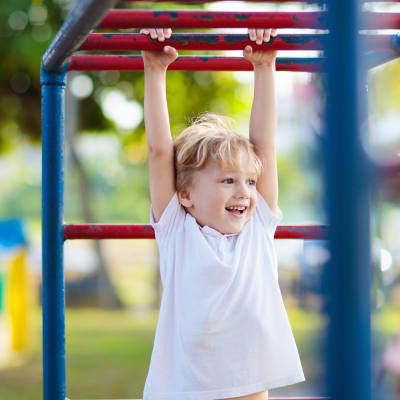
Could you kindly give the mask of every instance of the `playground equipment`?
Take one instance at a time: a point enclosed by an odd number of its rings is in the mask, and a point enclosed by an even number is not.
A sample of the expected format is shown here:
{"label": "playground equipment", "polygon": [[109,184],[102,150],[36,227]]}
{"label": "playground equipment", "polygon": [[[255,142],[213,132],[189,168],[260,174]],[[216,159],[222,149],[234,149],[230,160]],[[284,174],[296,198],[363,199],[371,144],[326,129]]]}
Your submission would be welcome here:
{"label": "playground equipment", "polygon": [[2,349],[1,354],[6,356],[9,350],[16,351],[26,350],[28,342],[28,280],[26,262],[27,244],[21,221],[16,219],[0,220],[0,315],[2,318],[2,325],[0,343]]}
{"label": "playground equipment", "polygon": [[[400,27],[400,14],[360,12],[362,1],[334,0],[325,2],[309,0],[296,0],[302,3],[327,4],[326,11],[315,13],[237,13],[119,10],[109,10],[116,4],[117,0],[81,0],[73,9],[43,57],[41,81],[43,97],[43,194],[42,198],[43,226],[43,348],[44,400],[64,400],[66,395],[65,380],[65,317],[63,268],[63,242],[67,239],[144,238],[155,237],[150,225],[68,225],[63,223],[64,94],[67,72],[73,70],[108,70],[112,69],[139,70],[143,68],[142,57],[127,55],[74,55],[75,50],[122,50],[161,49],[166,43],[183,50],[217,49],[222,50],[243,49],[247,44],[254,45],[245,35],[223,34],[175,34],[163,44],[139,34],[89,33],[95,27],[111,29],[160,26],[200,28],[220,27],[327,28],[329,33],[314,35],[280,35],[261,47],[282,50],[326,50],[326,55],[316,58],[278,58],[276,64],[279,71],[327,72],[327,103],[324,156],[326,175],[326,210],[329,221],[329,229],[325,226],[294,226],[278,227],[275,238],[329,239],[330,258],[324,272],[328,324],[326,346],[327,370],[327,391],[333,400],[367,400],[371,399],[370,308],[369,298],[370,290],[370,213],[369,194],[372,178],[400,172],[399,166],[383,168],[369,160],[361,145],[360,126],[366,115],[366,93],[365,88],[367,69],[399,56],[400,41],[398,36],[360,34],[359,29],[391,29]],[[168,69],[191,70],[252,70],[251,64],[243,58],[187,56],[178,58]],[[277,3],[291,0],[276,0]]]}

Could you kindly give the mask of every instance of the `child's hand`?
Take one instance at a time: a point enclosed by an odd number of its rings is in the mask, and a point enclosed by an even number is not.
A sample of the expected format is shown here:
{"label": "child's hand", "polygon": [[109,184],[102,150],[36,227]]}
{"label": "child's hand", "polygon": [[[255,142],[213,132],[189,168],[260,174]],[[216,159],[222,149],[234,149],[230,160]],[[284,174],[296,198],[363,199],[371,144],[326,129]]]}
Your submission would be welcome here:
{"label": "child's hand", "polygon": [[[243,52],[243,56],[252,63],[254,67],[258,66],[267,65],[271,65],[275,63],[276,56],[277,52],[276,50],[260,50],[253,51],[252,47],[248,45],[245,48]],[[276,38],[277,34],[277,29],[249,29],[249,37],[251,41],[256,41],[256,44],[261,44],[264,42],[269,42],[271,36]]]}
{"label": "child's hand", "polygon": [[[177,50],[170,46],[164,46],[163,51],[142,51],[143,60],[145,69],[153,68],[166,69],[170,63],[172,63],[178,56]],[[170,38],[172,31],[170,28],[158,28],[156,29],[153,28],[149,29],[141,29],[140,33],[148,35],[150,34],[151,38],[160,41]]]}

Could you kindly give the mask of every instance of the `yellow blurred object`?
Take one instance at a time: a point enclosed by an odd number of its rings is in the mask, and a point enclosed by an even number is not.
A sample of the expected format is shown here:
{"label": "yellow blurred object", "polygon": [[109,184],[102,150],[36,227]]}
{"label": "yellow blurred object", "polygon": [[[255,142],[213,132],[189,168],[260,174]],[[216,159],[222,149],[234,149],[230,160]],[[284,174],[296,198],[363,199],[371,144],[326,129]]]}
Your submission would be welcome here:
{"label": "yellow blurred object", "polygon": [[28,280],[26,264],[26,249],[22,248],[16,252],[15,256],[9,261],[9,270],[7,282],[7,286],[6,305],[9,318],[11,334],[11,341],[10,345],[12,350],[18,351],[23,350],[27,347],[28,331]]}

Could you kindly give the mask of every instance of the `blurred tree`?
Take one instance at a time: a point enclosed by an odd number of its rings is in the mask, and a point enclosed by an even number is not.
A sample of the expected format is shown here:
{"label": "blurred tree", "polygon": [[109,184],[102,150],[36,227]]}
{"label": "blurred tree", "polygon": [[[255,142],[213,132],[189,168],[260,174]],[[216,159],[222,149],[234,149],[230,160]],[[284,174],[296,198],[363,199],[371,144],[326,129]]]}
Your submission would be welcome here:
{"label": "blurred tree", "polygon": [[[9,150],[17,144],[19,135],[39,144],[41,133],[40,66],[42,54],[51,42],[69,10],[75,2],[71,0],[16,0],[4,3],[0,9],[0,53],[2,57],[0,68],[0,153]],[[222,106],[220,111],[230,113],[235,110],[238,112],[241,102],[233,96],[238,84],[230,73],[219,73],[224,76],[222,85],[220,75],[210,72],[172,72],[168,76],[169,85],[174,96],[169,96],[172,128],[181,127],[187,115],[193,115],[199,111],[209,109],[216,98],[229,99],[229,103]],[[115,123],[104,116],[101,107],[101,100],[93,94],[81,102],[85,111],[81,116],[80,127],[88,131],[106,132],[116,128]],[[143,78],[141,72],[122,72],[111,84],[107,79],[107,73],[88,73],[94,84],[94,93],[98,93],[104,88],[117,86],[120,81],[129,83],[133,89],[128,97],[133,97],[141,103],[143,99]],[[144,133],[143,123],[130,135],[123,135],[124,145],[142,140]],[[159,3],[158,8],[167,7]],[[139,4],[140,8],[146,7],[144,4]],[[188,94],[196,91],[196,95]]]}
{"label": "blurred tree", "polygon": [[35,143],[40,140],[40,123],[41,119],[40,102],[40,69],[41,55],[48,45],[62,21],[63,9],[61,3],[54,3],[47,1],[16,0],[11,2],[5,2],[0,9],[0,52],[2,59],[0,67],[0,97],[1,101],[0,114],[0,153],[9,150],[18,144],[18,136],[22,135]]}
{"label": "blurred tree", "polygon": [[[400,85],[399,81],[400,69],[400,60],[397,59],[376,68],[370,70],[368,84],[369,93],[370,123],[370,133],[368,139],[365,143],[369,155],[377,162],[383,164],[399,164],[400,137],[398,129],[400,118]],[[400,188],[399,173],[382,177],[378,189],[374,194],[377,200],[380,198],[398,205],[400,201]]]}
{"label": "blurred tree", "polygon": [[393,111],[398,111],[400,108],[400,80],[398,79],[400,74],[400,60],[398,59],[371,70],[369,76],[369,83],[368,81],[370,96],[370,103],[375,112],[381,115]]}

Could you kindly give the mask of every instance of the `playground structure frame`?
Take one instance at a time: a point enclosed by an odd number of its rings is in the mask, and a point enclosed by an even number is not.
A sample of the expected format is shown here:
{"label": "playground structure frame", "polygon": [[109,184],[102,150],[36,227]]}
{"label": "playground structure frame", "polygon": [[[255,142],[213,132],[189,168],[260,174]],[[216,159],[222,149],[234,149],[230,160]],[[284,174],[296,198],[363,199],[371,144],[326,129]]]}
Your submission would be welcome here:
{"label": "playground structure frame", "polygon": [[[356,1],[342,0],[330,0],[322,16],[307,16],[311,27],[329,28],[329,34],[276,38],[263,47],[287,48],[287,42],[294,41],[298,49],[306,49],[311,40],[312,48],[326,51],[325,57],[311,59],[277,59],[277,70],[327,72],[326,144],[323,149],[324,166],[326,171],[326,211],[330,226],[278,227],[276,238],[329,239],[330,256],[324,274],[327,312],[329,321],[326,334],[327,388],[330,397],[335,400],[371,400],[370,307],[369,293],[370,281],[370,203],[371,178],[374,174],[374,165],[367,157],[361,144],[361,126],[366,117],[366,77],[368,68],[399,57],[400,40],[396,35],[378,37],[360,34],[362,14]],[[91,30],[96,27],[104,28],[115,27],[115,17],[122,10],[111,10],[118,0],[83,0],[78,2],[43,56],[41,77],[42,89],[42,226],[43,278],[43,372],[44,400],[64,400],[66,396],[65,369],[65,313],[63,257],[63,244],[66,239],[89,238],[125,238],[154,237],[151,226],[107,225],[64,225],[63,195],[64,191],[63,163],[64,153],[64,97],[68,70],[113,69],[135,70],[144,68],[139,56],[87,55],[72,54],[79,49],[92,50],[96,48],[115,50],[119,43],[136,40],[135,49],[162,47],[158,42],[137,34],[91,34]],[[199,70],[209,62],[208,70],[251,70],[251,66],[244,60],[221,57],[180,57],[169,69]],[[221,42],[221,49],[232,49],[229,40],[234,35],[199,35],[199,40],[189,35],[175,34],[171,43],[197,49],[204,48],[211,42]],[[148,11],[143,26],[156,23],[158,17]],[[379,20],[385,23],[385,16],[368,15],[366,24]],[[243,48],[247,40],[242,34],[236,37],[237,48]],[[391,16],[387,26],[400,23],[400,15],[395,19]],[[302,3],[323,3],[319,1],[297,0]],[[280,15],[286,19],[286,24],[293,23],[293,19]],[[94,37],[98,41],[97,48],[93,44]],[[276,0],[277,4],[288,0]],[[124,49],[132,49],[132,43]]]}

